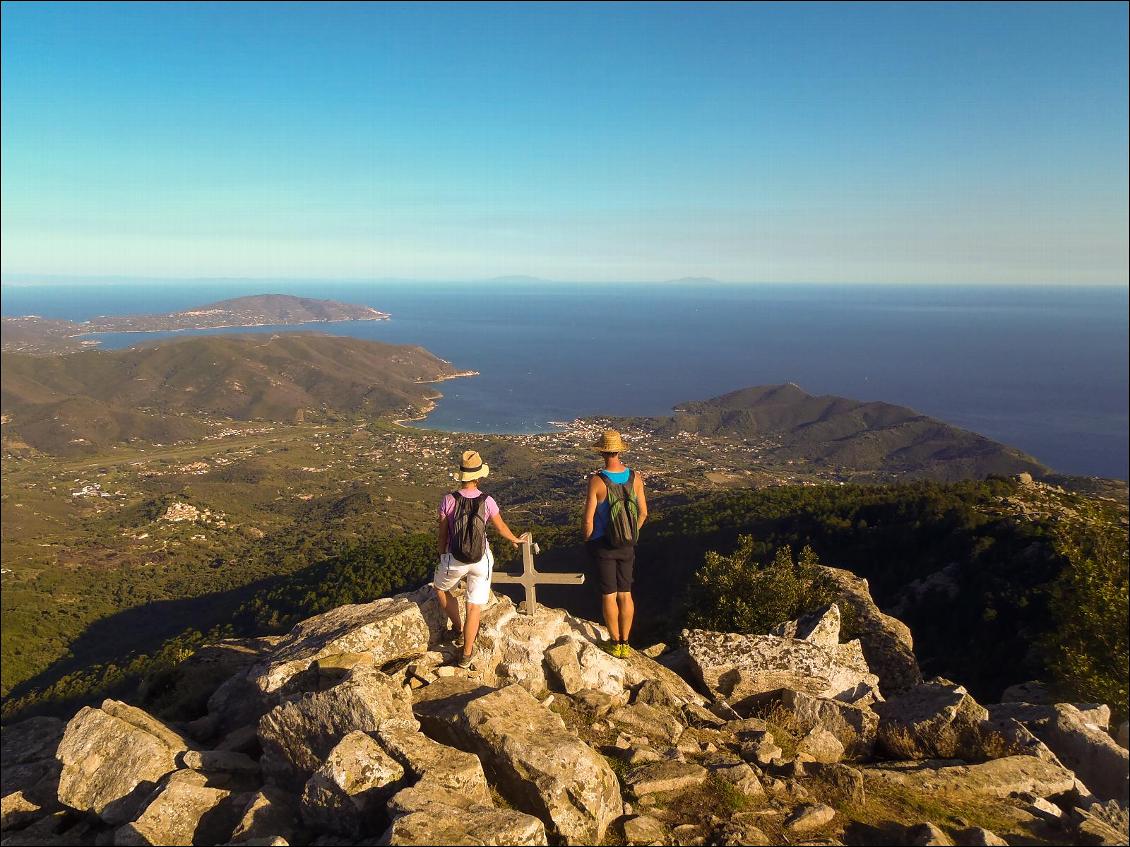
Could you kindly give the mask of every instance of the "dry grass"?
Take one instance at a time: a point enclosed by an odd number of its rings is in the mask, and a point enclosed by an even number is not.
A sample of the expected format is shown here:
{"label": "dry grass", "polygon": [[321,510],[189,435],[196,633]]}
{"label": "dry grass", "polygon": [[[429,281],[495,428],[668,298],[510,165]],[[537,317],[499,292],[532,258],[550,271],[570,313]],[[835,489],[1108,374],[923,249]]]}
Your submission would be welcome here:
{"label": "dry grass", "polygon": [[849,844],[900,844],[903,837],[903,827],[929,822],[939,826],[952,836],[958,831],[970,827],[981,827],[1007,838],[1019,837],[1017,843],[1034,844],[1052,843],[1041,840],[1023,826],[1023,814],[1006,802],[996,802],[978,798],[918,792],[894,783],[867,781],[864,803],[854,803],[832,791],[823,799],[835,808],[847,824],[844,841]]}

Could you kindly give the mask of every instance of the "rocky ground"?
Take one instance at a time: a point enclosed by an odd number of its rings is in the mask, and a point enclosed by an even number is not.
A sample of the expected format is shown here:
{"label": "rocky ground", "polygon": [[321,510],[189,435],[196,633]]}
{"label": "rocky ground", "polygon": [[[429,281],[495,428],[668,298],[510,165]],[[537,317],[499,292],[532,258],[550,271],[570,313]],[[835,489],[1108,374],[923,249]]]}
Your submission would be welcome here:
{"label": "rocky ground", "polygon": [[[2,844],[681,844],[1119,844],[1127,841],[1128,750],[1112,738],[1107,705],[1049,703],[1038,685],[1016,690],[1021,700],[983,707],[955,682],[921,679],[907,627],[875,608],[865,582],[844,571],[831,572],[842,590],[837,604],[760,636],[686,630],[678,647],[657,645],[621,661],[601,651],[602,628],[549,607],[525,616],[505,597],[495,596],[486,611],[472,669],[455,669],[440,639],[445,620],[428,589],[334,610],[299,623],[287,636],[222,643],[197,652],[178,669],[178,684],[187,688],[213,681],[206,714],[187,724],[167,725],[134,706],[112,700],[80,710],[69,722],[36,717],[3,729]],[[840,606],[851,606],[860,639],[840,643]]]}

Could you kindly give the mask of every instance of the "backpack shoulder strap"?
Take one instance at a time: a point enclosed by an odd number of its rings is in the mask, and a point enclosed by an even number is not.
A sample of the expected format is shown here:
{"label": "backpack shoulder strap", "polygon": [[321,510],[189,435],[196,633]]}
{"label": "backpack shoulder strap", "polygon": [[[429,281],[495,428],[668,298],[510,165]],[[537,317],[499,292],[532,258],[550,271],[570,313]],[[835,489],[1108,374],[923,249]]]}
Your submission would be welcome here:
{"label": "backpack shoulder strap", "polygon": [[604,479],[609,498],[615,490],[616,495],[622,499],[624,498],[623,489],[624,485],[613,480],[604,470],[597,473]]}

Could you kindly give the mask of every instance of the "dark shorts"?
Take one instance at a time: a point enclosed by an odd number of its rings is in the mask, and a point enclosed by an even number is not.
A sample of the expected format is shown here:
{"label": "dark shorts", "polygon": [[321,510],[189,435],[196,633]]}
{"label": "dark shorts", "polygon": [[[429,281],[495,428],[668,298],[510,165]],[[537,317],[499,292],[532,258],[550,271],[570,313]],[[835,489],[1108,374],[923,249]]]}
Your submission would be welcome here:
{"label": "dark shorts", "polygon": [[586,547],[590,560],[597,571],[602,595],[630,591],[633,580],[635,549],[633,545],[617,548],[607,546],[602,538],[586,542]]}

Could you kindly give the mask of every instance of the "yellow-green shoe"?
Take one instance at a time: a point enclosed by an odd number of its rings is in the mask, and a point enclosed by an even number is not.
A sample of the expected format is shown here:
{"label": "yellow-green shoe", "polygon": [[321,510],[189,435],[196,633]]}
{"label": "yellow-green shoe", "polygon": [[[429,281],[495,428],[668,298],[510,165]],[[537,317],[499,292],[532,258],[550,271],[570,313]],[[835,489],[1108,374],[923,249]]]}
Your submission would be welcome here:
{"label": "yellow-green shoe", "polygon": [[632,648],[628,645],[627,641],[620,644],[620,658],[625,659],[630,658],[633,652]]}
{"label": "yellow-green shoe", "polygon": [[619,657],[620,646],[618,642],[610,641],[601,641],[598,645],[600,649],[612,656]]}

